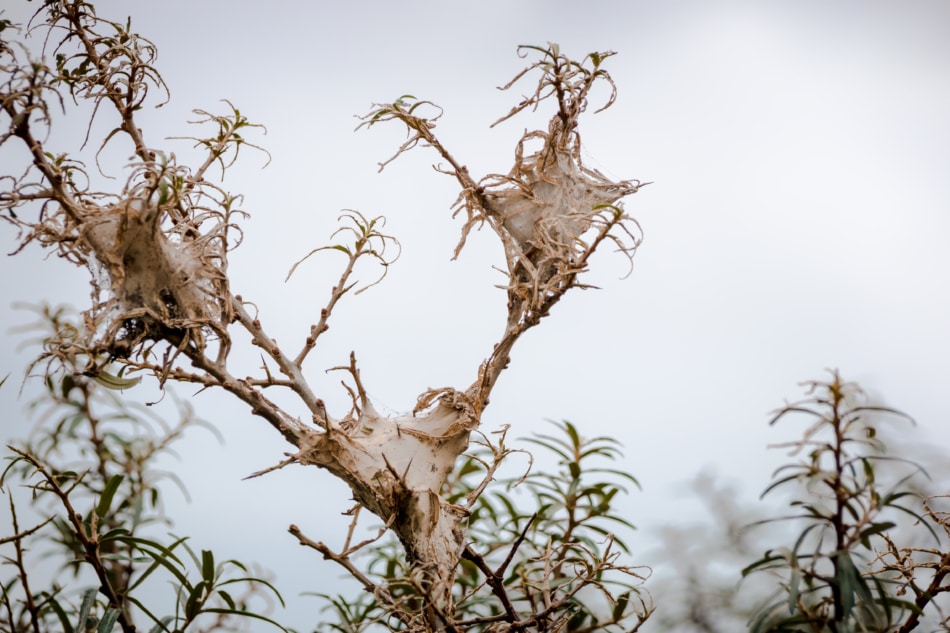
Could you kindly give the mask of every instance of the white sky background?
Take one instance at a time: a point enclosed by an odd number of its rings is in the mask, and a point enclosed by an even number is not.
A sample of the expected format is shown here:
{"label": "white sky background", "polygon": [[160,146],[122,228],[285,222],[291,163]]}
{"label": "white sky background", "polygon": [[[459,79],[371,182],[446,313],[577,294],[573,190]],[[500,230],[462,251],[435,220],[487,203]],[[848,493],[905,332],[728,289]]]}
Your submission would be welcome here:
{"label": "white sky background", "polygon": [[[801,394],[798,381],[822,377],[829,366],[918,419],[920,437],[943,449],[950,447],[946,413],[950,407],[950,249],[950,6],[943,2],[600,2],[585,8],[566,2],[401,3],[165,2],[98,2],[100,15],[122,20],[131,12],[135,29],[160,47],[158,66],[172,91],[172,103],[139,119],[151,144],[188,155],[186,143],[161,139],[195,132],[184,125],[193,107],[223,112],[225,97],[269,131],[257,140],[274,156],[268,169],[253,151],[225,178],[225,188],[245,194],[247,242],[232,256],[232,289],[260,305],[263,325],[286,346],[298,347],[342,264],[328,255],[309,260],[286,285],[282,280],[295,260],[326,241],[342,208],[385,216],[404,253],[382,285],[343,302],[307,369],[326,401],[345,412],[339,374],[323,375],[355,349],[367,388],[382,406],[407,411],[426,387],[467,386],[503,328],[505,299],[492,265],[504,265],[501,250],[489,229],[473,234],[459,261],[449,262],[461,223],[449,219],[455,181],[430,170],[436,153],[420,149],[375,173],[405,137],[395,125],[353,134],[356,114],[406,93],[438,102],[446,110],[436,132],[475,176],[509,170],[515,142],[524,129],[544,126],[551,110],[488,128],[532,87],[527,80],[508,93],[495,90],[523,67],[514,47],[553,41],[575,58],[597,49],[618,51],[606,64],[620,90],[616,106],[581,123],[591,165],[612,176],[654,182],[625,203],[646,233],[632,276],[622,281],[623,259],[602,253],[588,279],[603,290],[571,293],[516,349],[483,423],[488,431],[511,423],[513,438],[546,428],[543,419],[571,419],[589,435],[612,435],[626,446],[625,465],[645,487],[623,503],[626,517],[642,528],[633,546],[647,563],[651,529],[693,520],[695,504],[681,499],[682,483],[708,465],[754,498],[785,455],[766,446],[795,436],[799,426],[766,427],[769,412]],[[226,397],[201,394],[192,403],[228,437],[224,447],[197,431],[175,465],[194,498],[187,507],[168,494],[178,533],[192,535],[194,545],[267,565],[297,607],[287,623],[305,628],[315,617],[302,615],[298,591],[335,589],[340,572],[284,532],[291,521],[316,540],[339,541],[348,492],[327,473],[293,467],[247,483],[239,478],[280,460],[289,447],[266,424]],[[0,264],[0,324],[7,328],[30,320],[12,301],[87,303],[86,275],[32,248]],[[0,373],[15,377],[1,392],[3,438],[21,437],[28,429],[14,396],[32,349],[16,352],[17,337],[0,339]],[[18,3],[5,16],[18,20],[37,4]],[[153,401],[157,392],[143,386],[128,397]],[[13,233],[3,229],[0,246],[13,251]],[[116,146],[111,158],[119,165],[131,150]],[[2,173],[12,170],[10,154],[0,154]]]}

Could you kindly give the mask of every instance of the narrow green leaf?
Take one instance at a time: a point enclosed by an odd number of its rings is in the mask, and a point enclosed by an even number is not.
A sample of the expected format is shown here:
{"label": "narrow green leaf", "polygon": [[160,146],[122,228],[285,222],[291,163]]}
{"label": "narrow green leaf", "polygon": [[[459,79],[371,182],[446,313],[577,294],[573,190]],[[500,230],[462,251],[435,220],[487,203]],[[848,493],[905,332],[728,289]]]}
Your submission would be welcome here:
{"label": "narrow green leaf", "polygon": [[77,620],[77,626],[75,627],[77,631],[86,631],[86,624],[90,616],[91,610],[94,604],[97,591],[96,589],[89,589],[83,593],[79,614]]}
{"label": "narrow green leaf", "polygon": [[629,602],[630,591],[626,591],[619,596],[612,611],[612,616],[613,620],[618,621],[622,618]]}
{"label": "narrow green leaf", "polygon": [[229,593],[223,590],[219,590],[217,593],[226,603],[230,609],[235,610],[236,608],[236,604],[232,597],[231,597]]}
{"label": "narrow green leaf", "polygon": [[74,633],[74,629],[69,621],[69,617],[54,595],[52,595],[45,599],[45,603],[53,610],[57,617],[64,633]]}
{"label": "narrow green leaf", "polygon": [[213,552],[209,550],[202,550],[202,577],[208,584],[213,584],[215,576],[215,569]]}
{"label": "narrow green leaf", "polygon": [[797,559],[792,559],[791,570],[788,588],[788,605],[789,613],[794,613],[797,607],[799,592],[799,588],[802,577],[801,569],[797,566]]}
{"label": "narrow green leaf", "polygon": [[190,621],[194,619],[201,611],[201,607],[203,606],[205,589],[207,585],[204,581],[200,581],[192,588],[187,599],[184,610],[185,618]]}
{"label": "narrow green leaf", "polygon": [[113,375],[101,369],[95,377],[95,381],[100,385],[111,390],[123,390],[136,385],[141,381],[141,376],[130,378],[123,378],[119,376]]}
{"label": "narrow green leaf", "polygon": [[97,628],[98,633],[111,633],[113,630],[120,614],[120,612],[117,608],[110,607],[105,612],[99,623],[98,630]]}
{"label": "narrow green leaf", "polygon": [[110,531],[104,535],[100,537],[99,542],[102,543],[130,534],[129,530],[125,528],[117,528]]}
{"label": "narrow green leaf", "polygon": [[275,586],[265,579],[253,577],[245,577],[243,578],[238,578],[230,579],[220,584],[219,586],[225,586],[241,582],[252,583],[259,585],[262,585],[270,590],[282,606],[286,606],[283,598]]}
{"label": "narrow green leaf", "polygon": [[124,478],[122,475],[115,474],[109,479],[102,494],[95,510],[97,515],[100,519],[104,518],[108,512],[115,494]]}
{"label": "narrow green leaf", "polygon": [[168,632],[169,630],[168,625],[172,623],[175,619],[171,616],[167,616],[156,622],[156,623],[148,633],[155,633]]}
{"label": "narrow green leaf", "polygon": [[251,618],[263,621],[268,623],[287,633],[291,633],[287,629],[275,621],[262,615],[259,615],[250,611],[240,611],[228,609],[216,608],[211,608],[203,611],[203,613],[216,613]]}
{"label": "narrow green leaf", "polygon": [[859,539],[866,549],[871,549],[871,545],[868,537],[884,532],[896,526],[896,524],[892,522],[883,522],[879,523],[875,523],[861,532]]}

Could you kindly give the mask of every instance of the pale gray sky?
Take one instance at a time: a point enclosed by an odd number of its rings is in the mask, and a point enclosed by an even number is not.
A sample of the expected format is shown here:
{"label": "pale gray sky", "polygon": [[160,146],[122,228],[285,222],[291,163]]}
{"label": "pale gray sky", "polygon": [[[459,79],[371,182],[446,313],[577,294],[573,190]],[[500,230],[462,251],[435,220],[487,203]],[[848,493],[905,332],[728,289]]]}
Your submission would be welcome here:
{"label": "pale gray sky", "polygon": [[[950,448],[950,299],[950,212],[950,4],[936,1],[600,2],[585,8],[561,0],[478,3],[382,2],[317,3],[166,0],[162,2],[97,2],[101,16],[132,19],[137,31],[155,40],[173,101],[141,118],[150,141],[187,134],[191,108],[219,109],[225,97],[269,131],[260,141],[274,157],[268,169],[252,151],[223,184],[245,196],[247,240],[232,258],[232,287],[261,307],[261,319],[279,340],[300,340],[323,303],[334,262],[329,258],[308,261],[287,285],[282,281],[293,261],[327,240],[343,207],[385,217],[404,250],[384,284],[345,302],[310,373],[328,402],[344,406],[338,376],[321,373],[356,350],[369,391],[383,406],[406,411],[426,387],[467,385],[503,327],[504,297],[492,266],[504,261],[489,230],[473,235],[459,262],[449,262],[460,225],[450,219],[453,181],[430,170],[435,154],[416,150],[377,175],[376,168],[404,139],[397,127],[354,133],[355,115],[408,92],[444,106],[439,137],[475,175],[508,171],[516,138],[545,117],[516,119],[491,130],[487,127],[522,96],[494,90],[522,67],[515,46],[553,41],[572,56],[603,49],[619,52],[607,65],[620,90],[617,104],[582,128],[591,164],[611,175],[654,182],[626,202],[646,233],[632,277],[621,281],[623,262],[603,253],[589,279],[603,290],[573,293],[517,347],[484,421],[487,430],[511,423],[515,437],[543,428],[544,418],[571,419],[589,435],[611,435],[625,443],[628,468],[646,488],[624,503],[646,550],[650,528],[690,519],[694,505],[676,498],[678,486],[707,464],[755,497],[784,455],[765,446],[795,436],[796,427],[767,428],[768,412],[801,394],[796,384],[833,367],[918,420],[920,436],[938,447]],[[247,483],[240,477],[277,461],[287,447],[273,431],[225,397],[193,397],[197,409],[228,437],[223,449],[199,432],[183,450],[179,467],[195,497],[175,526],[201,547],[219,541],[223,555],[259,561],[274,570],[284,591],[327,590],[339,575],[336,568],[300,549],[284,531],[291,521],[328,543],[341,536],[334,513],[346,509],[346,491],[326,473],[293,468]],[[45,300],[85,307],[86,276],[32,248],[2,263],[0,317],[4,329],[29,319],[10,304]],[[0,373],[19,377],[33,350],[16,351],[16,337],[0,340]],[[10,387],[2,389],[3,437],[20,436],[26,427]],[[0,234],[5,253],[15,247],[8,229]],[[298,606],[289,623],[303,627],[307,620]],[[187,144],[175,140],[167,146],[185,156]],[[155,399],[145,387],[128,397]]]}

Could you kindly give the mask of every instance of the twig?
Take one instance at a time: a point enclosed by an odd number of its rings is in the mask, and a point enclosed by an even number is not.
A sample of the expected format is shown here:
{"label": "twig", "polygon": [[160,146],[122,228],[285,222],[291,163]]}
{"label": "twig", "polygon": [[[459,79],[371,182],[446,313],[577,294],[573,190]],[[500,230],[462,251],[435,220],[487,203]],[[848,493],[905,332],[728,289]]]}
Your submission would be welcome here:
{"label": "twig", "polygon": [[482,556],[473,550],[470,545],[466,545],[462,555],[466,559],[472,562],[484,575],[487,583],[492,590],[493,594],[498,598],[505,612],[504,616],[497,616],[508,622],[514,622],[518,620],[519,616],[515,610],[508,595],[503,582],[503,577],[497,572],[491,570]]}
{"label": "twig", "polygon": [[[25,598],[26,608],[30,616],[31,623],[34,633],[41,633],[39,622],[39,608],[35,602],[33,594],[29,586],[28,575],[24,564],[23,555],[22,539],[53,520],[52,516],[38,526],[20,533],[18,521],[12,494],[9,500],[13,530],[16,534],[12,537],[0,540],[0,544],[13,540],[16,553],[15,565],[19,575]],[[12,609],[10,613],[12,619]]]}
{"label": "twig", "polygon": [[292,456],[287,459],[283,460],[277,464],[258,471],[254,472],[249,475],[244,477],[243,480],[247,480],[262,476],[263,475],[283,468],[298,461],[297,457]]}
{"label": "twig", "polygon": [[261,348],[272,359],[276,362],[281,372],[289,378],[293,391],[297,394],[310,411],[316,424],[328,429],[332,424],[331,420],[325,417],[325,408],[320,406],[318,399],[312,391],[298,364],[282,352],[274,339],[270,338],[263,329],[259,320],[255,319],[248,313],[240,296],[233,296],[231,300],[232,309],[239,323],[251,334],[253,344]]}
{"label": "twig", "polygon": [[301,545],[315,550],[321,553],[325,559],[332,560],[341,566],[363,586],[364,590],[376,597],[402,624],[409,625],[412,620],[407,613],[400,610],[397,603],[386,589],[376,584],[355,567],[346,555],[338,555],[322,542],[315,542],[304,535],[298,526],[291,524],[288,531],[297,538]]}

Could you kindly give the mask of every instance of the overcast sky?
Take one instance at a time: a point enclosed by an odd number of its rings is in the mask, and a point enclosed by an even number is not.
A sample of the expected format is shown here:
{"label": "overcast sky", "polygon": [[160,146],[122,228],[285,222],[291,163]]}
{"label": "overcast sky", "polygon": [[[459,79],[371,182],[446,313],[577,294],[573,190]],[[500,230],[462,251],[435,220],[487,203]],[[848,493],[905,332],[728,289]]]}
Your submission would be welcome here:
{"label": "overcast sky", "polygon": [[[506,93],[495,90],[523,67],[515,46],[556,42],[570,55],[616,50],[607,67],[620,90],[616,106],[581,123],[588,162],[610,176],[652,182],[625,203],[646,233],[631,276],[622,280],[625,262],[603,252],[587,280],[603,289],[570,294],[515,350],[483,422],[487,431],[511,423],[513,437],[545,429],[543,419],[571,419],[588,435],[612,435],[626,446],[626,467],[645,487],[624,502],[627,517],[642,529],[633,547],[646,558],[651,530],[692,519],[692,503],[678,499],[684,483],[705,467],[738,482],[749,499],[756,496],[784,455],[766,445],[795,437],[800,426],[766,427],[770,411],[802,394],[797,384],[835,367],[875,396],[915,417],[921,439],[950,449],[950,249],[950,4],[935,1],[653,2],[634,0],[588,4],[548,1],[305,3],[165,0],[161,2],[97,1],[101,15],[132,23],[160,47],[158,66],[171,89],[172,102],[140,119],[149,142],[187,156],[187,143],[162,138],[187,135],[191,109],[222,110],[225,97],[268,130],[259,140],[274,160],[248,152],[223,185],[244,195],[246,242],[232,258],[232,289],[260,306],[262,322],[279,340],[300,341],[321,307],[338,260],[309,260],[286,285],[282,280],[295,260],[327,241],[341,208],[385,216],[404,253],[382,285],[344,302],[309,375],[342,415],[346,396],[326,370],[356,351],[367,388],[382,408],[407,411],[426,387],[467,386],[505,324],[500,247],[488,228],[472,236],[459,261],[449,262],[460,225],[449,217],[455,182],[431,170],[436,154],[418,149],[377,174],[377,167],[404,139],[397,126],[354,133],[358,113],[407,93],[434,101],[446,109],[436,133],[475,176],[509,170],[515,142],[526,128],[543,126],[548,113],[487,127],[521,98],[528,82]],[[339,574],[329,563],[302,551],[285,531],[289,522],[330,543],[343,537],[333,513],[347,509],[347,492],[328,473],[295,468],[245,483],[240,477],[280,460],[288,447],[270,427],[227,398],[176,389],[227,436],[222,448],[208,434],[194,433],[177,465],[194,498],[175,526],[200,548],[218,542],[223,555],[263,562],[290,596],[307,589],[328,590]],[[12,303],[48,301],[87,307],[87,275],[32,247],[2,263],[0,317],[4,330],[30,319]],[[20,338],[0,340],[0,376],[11,371],[15,388],[34,349],[16,350]],[[1,390],[4,438],[20,437],[28,428],[10,385]],[[37,4],[20,3],[5,16],[18,19]],[[60,149],[74,151],[83,130],[75,130]],[[4,253],[15,249],[14,235],[0,230]],[[157,394],[144,386],[128,397],[149,401]],[[8,152],[0,171],[20,170]],[[120,165],[129,148],[116,148],[111,159]],[[298,607],[289,624],[307,626]]]}

